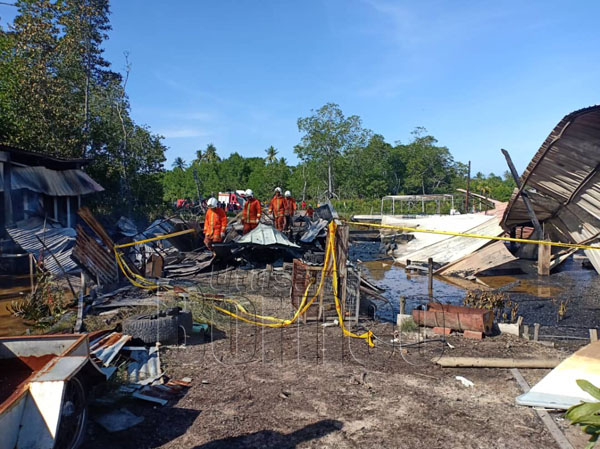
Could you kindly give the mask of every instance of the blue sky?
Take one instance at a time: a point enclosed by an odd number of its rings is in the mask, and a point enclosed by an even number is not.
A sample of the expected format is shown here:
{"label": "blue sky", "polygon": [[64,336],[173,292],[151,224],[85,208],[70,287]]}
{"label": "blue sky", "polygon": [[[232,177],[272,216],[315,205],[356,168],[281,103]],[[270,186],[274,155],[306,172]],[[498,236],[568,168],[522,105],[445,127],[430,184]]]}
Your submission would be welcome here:
{"label": "blue sky", "polygon": [[[364,126],[385,136],[388,142],[409,141],[412,128],[423,126],[460,161],[472,161],[473,171],[502,173],[507,168],[499,148],[507,148],[521,172],[554,126],[568,112],[600,102],[600,35],[598,31],[599,1],[389,1],[385,0],[217,1],[112,0],[110,39],[105,43],[106,55],[117,71],[124,67],[123,52],[128,51],[132,68],[128,88],[134,119],[166,137],[168,167],[175,157],[192,160],[196,150],[212,142],[223,157],[235,151],[247,156],[264,156],[264,149],[273,144],[288,160],[294,162],[293,146],[300,141],[296,120],[328,102],[338,103],[347,115],[358,114]],[[0,6],[2,23],[11,18],[13,7]]]}

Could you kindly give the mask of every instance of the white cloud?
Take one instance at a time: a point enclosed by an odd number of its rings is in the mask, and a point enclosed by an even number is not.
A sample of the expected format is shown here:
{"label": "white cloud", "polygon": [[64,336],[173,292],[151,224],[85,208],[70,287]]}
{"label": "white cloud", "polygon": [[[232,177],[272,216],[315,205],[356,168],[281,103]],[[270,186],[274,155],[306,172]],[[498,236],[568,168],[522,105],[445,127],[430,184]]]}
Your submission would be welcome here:
{"label": "white cloud", "polygon": [[201,137],[208,136],[211,134],[208,132],[200,129],[192,128],[173,128],[169,129],[164,129],[159,131],[158,133],[166,138],[184,138]]}

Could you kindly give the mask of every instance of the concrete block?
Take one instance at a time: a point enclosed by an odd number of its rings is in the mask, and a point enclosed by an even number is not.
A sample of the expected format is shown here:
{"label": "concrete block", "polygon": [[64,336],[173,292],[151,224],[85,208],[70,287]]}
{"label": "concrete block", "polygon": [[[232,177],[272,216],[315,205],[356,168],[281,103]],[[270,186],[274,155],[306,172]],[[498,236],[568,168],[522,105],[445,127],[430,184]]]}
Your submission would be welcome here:
{"label": "concrete block", "polygon": [[413,318],[411,314],[398,314],[397,317],[397,326],[400,327],[405,320],[413,320]]}

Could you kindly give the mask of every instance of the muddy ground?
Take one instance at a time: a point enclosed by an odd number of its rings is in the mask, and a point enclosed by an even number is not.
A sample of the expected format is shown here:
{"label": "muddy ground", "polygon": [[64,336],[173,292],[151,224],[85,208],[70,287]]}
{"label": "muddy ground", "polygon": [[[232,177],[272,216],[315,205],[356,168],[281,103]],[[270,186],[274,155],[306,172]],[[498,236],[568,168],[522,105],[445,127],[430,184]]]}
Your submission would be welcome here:
{"label": "muddy ground", "polygon": [[[515,406],[514,398],[521,393],[509,370],[491,369],[443,369],[429,360],[442,354],[494,357],[566,357],[574,348],[555,349],[509,336],[501,336],[475,341],[458,336],[447,336],[447,342],[439,341],[401,348],[389,346],[392,328],[384,324],[366,323],[379,337],[374,348],[368,348],[364,340],[343,338],[339,328],[310,324],[280,329],[269,329],[241,326],[227,329],[227,334],[214,334],[215,341],[206,343],[198,336],[183,347],[162,349],[162,361],[167,373],[174,378],[192,377],[193,382],[186,394],[162,408],[131,399],[92,408],[92,418],[105,410],[123,407],[145,418],[141,424],[122,432],[108,433],[92,421],[88,429],[85,448],[295,448],[549,448],[558,447],[532,409]],[[520,370],[531,385],[549,370]],[[582,447],[585,440],[577,429],[566,429],[575,447]],[[455,378],[458,374],[474,382],[474,387],[465,387]],[[555,417],[560,426],[566,427],[558,413]]]}

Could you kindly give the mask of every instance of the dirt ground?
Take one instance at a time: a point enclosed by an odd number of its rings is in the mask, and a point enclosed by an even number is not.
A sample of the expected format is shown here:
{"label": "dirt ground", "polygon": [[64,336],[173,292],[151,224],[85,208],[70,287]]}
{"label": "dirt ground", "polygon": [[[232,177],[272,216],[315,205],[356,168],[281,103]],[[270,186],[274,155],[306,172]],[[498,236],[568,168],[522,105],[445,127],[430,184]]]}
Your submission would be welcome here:
{"label": "dirt ground", "polygon": [[[521,391],[508,369],[447,369],[433,364],[430,360],[443,354],[494,357],[566,357],[574,348],[555,349],[505,335],[475,341],[452,335],[446,340],[399,348],[390,344],[393,329],[390,325],[366,323],[379,337],[374,348],[368,348],[364,340],[343,338],[339,327],[324,327],[315,323],[280,329],[270,329],[233,325],[222,334],[215,333],[213,342],[204,342],[202,338],[189,341],[185,347],[162,348],[162,364],[169,376],[178,379],[191,376],[193,384],[183,396],[162,407],[130,399],[109,405],[110,409],[123,407],[146,419],[140,424],[127,430],[110,434],[93,422],[93,417],[107,408],[96,406],[91,409],[92,420],[84,447],[89,449],[162,448],[405,448],[550,448],[558,446],[532,409],[516,406],[514,399]],[[575,448],[584,446],[585,439],[577,429],[565,429]],[[531,385],[549,370],[520,370]],[[467,388],[454,378],[459,375],[471,380],[475,386]],[[554,418],[564,430],[567,426],[557,413]]]}

